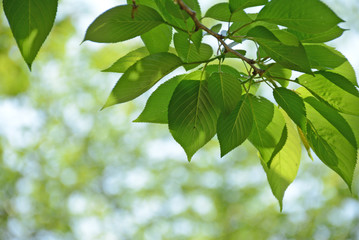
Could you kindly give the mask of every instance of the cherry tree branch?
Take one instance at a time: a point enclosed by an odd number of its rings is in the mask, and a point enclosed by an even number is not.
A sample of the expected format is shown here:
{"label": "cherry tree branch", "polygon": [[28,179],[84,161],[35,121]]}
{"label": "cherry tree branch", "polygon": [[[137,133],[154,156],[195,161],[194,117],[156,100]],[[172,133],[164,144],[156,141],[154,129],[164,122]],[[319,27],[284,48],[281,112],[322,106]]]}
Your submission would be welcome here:
{"label": "cherry tree branch", "polygon": [[227,45],[224,40],[224,36],[217,33],[208,28],[201,23],[196,16],[196,12],[194,11],[183,2],[183,0],[176,0],[177,4],[179,4],[180,8],[187,12],[187,14],[191,17],[195,24],[197,30],[201,29],[205,31],[209,34],[215,37],[222,45],[225,48],[226,52],[230,52],[232,53],[247,63],[252,67],[253,71],[253,75],[257,75],[257,74],[261,76],[263,75],[265,71],[255,66],[256,61],[252,59],[249,59]]}

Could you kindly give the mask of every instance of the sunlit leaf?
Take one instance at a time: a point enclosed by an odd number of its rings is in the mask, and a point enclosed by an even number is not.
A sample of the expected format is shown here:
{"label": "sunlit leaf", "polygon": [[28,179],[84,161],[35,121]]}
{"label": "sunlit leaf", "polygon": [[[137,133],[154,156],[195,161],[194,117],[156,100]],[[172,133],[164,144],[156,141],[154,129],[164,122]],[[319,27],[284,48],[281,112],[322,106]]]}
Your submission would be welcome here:
{"label": "sunlit leaf", "polygon": [[287,132],[287,138],[284,145],[280,151],[274,157],[271,162],[270,168],[268,168],[266,162],[262,160],[262,165],[267,175],[268,181],[271,187],[274,196],[278,199],[280,206],[281,211],[283,207],[283,203],[282,203],[284,194],[289,185],[293,182],[297,174],[300,162],[301,156],[301,151],[300,138],[295,126],[288,116],[284,112],[283,114],[285,119]]}
{"label": "sunlit leaf", "polygon": [[329,7],[322,2],[318,0],[272,0],[260,11],[258,15],[257,20],[266,21],[288,27],[295,30],[311,33],[315,33],[327,31],[336,26],[338,23],[343,22]]}
{"label": "sunlit leaf", "polygon": [[312,68],[315,68],[319,70],[332,69],[336,68],[342,64],[346,61],[347,61],[345,57],[340,53],[333,48],[328,46],[324,44],[304,44],[304,47],[306,52]]}
{"label": "sunlit leaf", "polygon": [[103,13],[98,17],[94,20],[88,28],[85,36],[84,41],[89,40],[94,42],[109,43],[119,42],[127,40],[143,34],[149,31],[159,25],[165,22],[156,10],[144,5],[138,5],[135,10],[132,5],[122,5],[110,9]]}
{"label": "sunlit leaf", "polygon": [[105,72],[111,72],[124,73],[127,69],[133,65],[138,61],[143,58],[149,55],[147,48],[143,47],[130,52],[116,61],[115,63],[108,68],[102,71]]}
{"label": "sunlit leaf", "polygon": [[151,54],[156,53],[162,52],[166,52],[169,50],[170,44],[172,40],[172,27],[162,24],[141,35],[141,38],[145,45],[148,50]]}
{"label": "sunlit leaf", "polygon": [[350,114],[359,115],[359,93],[352,83],[342,76],[338,74],[330,72],[318,71],[320,72],[315,73],[315,76],[305,74],[301,76],[297,79],[298,83],[307,88],[311,93],[327,102],[332,106],[341,112]]}
{"label": "sunlit leaf", "polygon": [[149,89],[155,84],[163,77],[181,65],[182,65],[182,61],[178,57],[173,54],[169,53],[156,53],[141,59],[128,69],[126,71],[121,77],[113,89],[110,96],[107,101],[104,107],[107,107],[116,104],[126,102],[135,98],[139,96],[145,92]]}
{"label": "sunlit leaf", "polygon": [[4,0],[3,3],[4,11],[15,39],[22,55],[30,70],[32,63],[41,47],[51,30],[55,19],[57,9],[58,1],[56,0]]}

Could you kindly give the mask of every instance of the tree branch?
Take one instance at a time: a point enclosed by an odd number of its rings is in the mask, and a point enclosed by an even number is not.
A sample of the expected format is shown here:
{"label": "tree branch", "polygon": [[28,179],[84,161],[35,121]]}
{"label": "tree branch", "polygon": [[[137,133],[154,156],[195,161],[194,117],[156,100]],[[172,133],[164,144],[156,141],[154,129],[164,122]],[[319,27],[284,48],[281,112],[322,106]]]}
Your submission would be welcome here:
{"label": "tree branch", "polygon": [[183,2],[183,0],[176,0],[176,1],[179,5],[181,9],[187,12],[194,22],[197,30],[201,29],[205,31],[216,38],[222,45],[225,48],[226,52],[230,52],[237,56],[238,57],[243,60],[251,66],[253,70],[253,75],[257,75],[257,74],[261,76],[264,74],[264,70],[261,69],[255,66],[255,61],[244,56],[227,45],[224,40],[224,36],[217,33],[208,28],[201,23],[196,16],[196,12],[194,11]]}

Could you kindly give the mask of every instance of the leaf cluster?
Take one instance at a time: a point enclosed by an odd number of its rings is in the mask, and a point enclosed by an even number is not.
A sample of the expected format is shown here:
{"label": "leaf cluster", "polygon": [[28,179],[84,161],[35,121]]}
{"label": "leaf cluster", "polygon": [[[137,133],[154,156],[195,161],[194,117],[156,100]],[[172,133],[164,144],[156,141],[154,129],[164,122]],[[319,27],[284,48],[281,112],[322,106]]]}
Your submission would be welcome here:
{"label": "leaf cluster", "polygon": [[[319,0],[231,0],[213,5],[204,15],[197,0],[136,0],[110,9],[98,16],[87,29],[84,40],[102,43],[111,43],[124,41],[140,36],[144,45],[121,58],[104,71],[109,72],[123,73],[113,89],[104,107],[131,101],[146,92],[164,77],[182,66],[187,72],[167,80],[155,90],[149,98],[143,111],[134,122],[145,122],[167,124],[174,139],[182,146],[190,161],[193,155],[217,134],[222,157],[248,140],[257,148],[260,160],[274,194],[282,206],[284,192],[296,176],[300,164],[302,143],[310,155],[312,150],[322,162],[337,173],[351,189],[358,151],[359,92],[354,70],[346,58],[339,52],[324,43],[341,36],[344,30],[337,25],[343,21],[327,6]],[[21,7],[18,0],[4,0],[4,10],[15,38],[22,54],[29,67],[51,29],[56,12],[57,0],[31,0]],[[271,88],[277,105],[255,92],[260,84],[266,84]],[[245,41],[253,41],[257,47],[256,59],[249,58],[244,49],[237,48]],[[219,43],[215,48],[203,42],[204,35],[212,36]],[[257,14],[247,14],[245,8],[263,6]],[[206,18],[218,20],[214,26],[205,26],[202,22]],[[225,60],[230,58],[238,60],[234,66],[227,65]],[[293,71],[302,74],[297,78],[291,79]],[[302,87],[295,89],[289,88],[291,82]]]}

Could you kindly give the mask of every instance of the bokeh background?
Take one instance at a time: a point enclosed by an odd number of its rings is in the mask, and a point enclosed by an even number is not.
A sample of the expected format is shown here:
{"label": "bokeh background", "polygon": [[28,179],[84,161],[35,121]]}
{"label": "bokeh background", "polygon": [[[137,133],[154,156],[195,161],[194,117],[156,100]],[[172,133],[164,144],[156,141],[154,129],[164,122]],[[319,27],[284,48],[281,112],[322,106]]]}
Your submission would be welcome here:
{"label": "bokeh background", "polygon": [[[99,111],[120,75],[100,72],[126,53],[140,45],[139,39],[108,45],[86,42],[80,45],[87,27],[101,12],[126,1],[109,1],[62,0],[59,5],[58,14],[54,28],[33,65],[33,71],[29,72],[18,50],[1,7],[0,20],[0,239],[9,240],[81,240],[102,239],[106,240],[219,239],[317,239],[359,239],[359,183],[357,170],[353,193],[350,193],[343,181],[316,158],[312,162],[304,152],[297,178],[287,191],[284,200],[284,209],[281,214],[277,201],[272,195],[254,148],[248,142],[223,158],[219,158],[218,141],[214,139],[195,155],[191,163],[187,162],[184,152],[172,138],[165,125],[132,123],[144,106],[148,93],[134,101]],[[325,0],[346,22],[341,26],[348,29],[340,39],[330,42],[348,58],[359,74],[359,2],[355,0]],[[201,2],[203,11],[216,1]]]}

